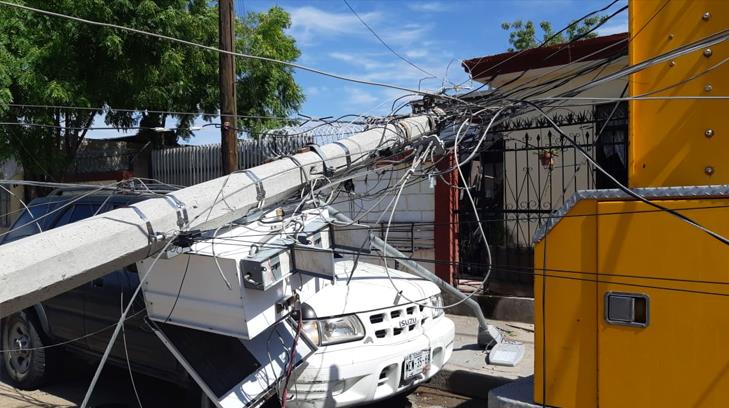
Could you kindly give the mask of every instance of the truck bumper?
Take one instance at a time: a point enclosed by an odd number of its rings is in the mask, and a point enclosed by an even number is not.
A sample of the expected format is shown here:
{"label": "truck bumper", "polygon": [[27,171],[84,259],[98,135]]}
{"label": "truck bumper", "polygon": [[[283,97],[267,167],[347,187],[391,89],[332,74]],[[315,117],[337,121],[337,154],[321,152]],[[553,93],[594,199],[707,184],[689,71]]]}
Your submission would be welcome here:
{"label": "truck bumper", "polygon": [[[298,408],[347,407],[384,399],[410,390],[433,377],[451,357],[455,332],[453,322],[445,316],[433,322],[423,334],[399,343],[389,344],[363,344],[359,342],[350,345],[344,344],[336,346],[322,347],[306,361],[290,389],[291,399],[287,405]],[[420,350],[430,350],[430,367],[427,371],[408,381],[402,381],[404,357]]]}

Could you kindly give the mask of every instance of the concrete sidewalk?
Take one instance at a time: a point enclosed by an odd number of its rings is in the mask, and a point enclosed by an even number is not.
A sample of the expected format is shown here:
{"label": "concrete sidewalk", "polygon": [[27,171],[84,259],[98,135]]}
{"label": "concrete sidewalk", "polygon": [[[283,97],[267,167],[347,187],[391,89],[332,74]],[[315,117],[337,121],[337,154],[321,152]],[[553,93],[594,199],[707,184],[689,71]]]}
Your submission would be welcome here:
{"label": "concrete sidewalk", "polygon": [[453,356],[444,367],[430,382],[428,386],[440,389],[457,394],[487,399],[490,390],[516,379],[533,375],[534,353],[533,324],[511,322],[491,321],[495,326],[499,328],[508,340],[522,342],[525,346],[525,355],[521,362],[515,367],[508,367],[491,365],[487,363],[487,352],[477,345],[477,338],[478,320],[472,317],[456,315],[447,315],[455,323],[456,331]]}

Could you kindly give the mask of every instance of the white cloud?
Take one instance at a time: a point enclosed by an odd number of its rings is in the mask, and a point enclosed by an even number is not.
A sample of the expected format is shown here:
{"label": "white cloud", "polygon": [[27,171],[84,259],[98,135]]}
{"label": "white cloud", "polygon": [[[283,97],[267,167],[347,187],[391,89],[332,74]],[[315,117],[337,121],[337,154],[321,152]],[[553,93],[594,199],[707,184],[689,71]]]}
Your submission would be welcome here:
{"label": "white cloud", "polygon": [[304,92],[307,97],[314,96],[318,96],[322,94],[328,92],[329,88],[325,86],[309,86],[304,89]]}
{"label": "white cloud", "polygon": [[347,62],[352,62],[356,60],[356,58],[354,54],[347,53],[345,52],[332,52],[328,54],[331,58],[342,61]]}
{"label": "white cloud", "polygon": [[[354,35],[367,38],[373,42],[379,42],[353,14],[332,12],[311,6],[288,9],[292,19],[291,34],[296,38],[298,42],[306,46],[313,45],[318,37],[326,37],[346,35]],[[389,24],[385,27],[379,27],[378,22],[383,21],[383,14],[377,11],[359,13],[360,17],[365,21],[388,43],[403,46],[422,39],[432,27],[426,25],[414,24],[395,25]]]}
{"label": "white cloud", "polygon": [[[288,9],[291,16],[292,22],[291,31],[297,40],[307,43],[318,35],[347,34],[357,34],[361,32],[363,28],[361,24],[355,16],[350,13],[339,13],[331,12],[310,6]],[[382,16],[377,12],[369,12],[359,14],[366,21],[377,21]]]}
{"label": "white cloud", "polygon": [[[327,55],[333,59],[344,62],[355,67],[360,68],[366,71],[383,71],[393,69],[397,67],[397,62],[392,60],[395,57],[390,54],[372,53],[358,53],[356,54],[344,52],[332,52]],[[382,58],[383,60],[377,59]]]}
{"label": "white cloud", "polygon": [[417,49],[410,49],[405,52],[405,56],[409,58],[422,58],[427,56],[430,54],[429,50],[428,50],[424,48],[419,48]]}
{"label": "white cloud", "polygon": [[447,6],[441,2],[437,1],[433,1],[431,2],[421,2],[411,3],[407,6],[412,10],[418,12],[441,12],[449,10]]}
{"label": "white cloud", "polygon": [[346,104],[350,106],[370,106],[374,105],[381,100],[371,92],[355,88],[347,88],[346,91],[347,95],[347,99]]}
{"label": "white cloud", "polygon": [[392,30],[379,34],[385,41],[391,44],[408,45],[418,41],[423,40],[428,31],[430,31],[431,27],[432,26],[415,24],[409,24],[405,25],[402,25],[399,30]]}
{"label": "white cloud", "polygon": [[627,22],[623,22],[623,23],[608,25],[603,26],[597,29],[597,33],[601,36],[605,36],[615,34],[621,33],[628,32]]}

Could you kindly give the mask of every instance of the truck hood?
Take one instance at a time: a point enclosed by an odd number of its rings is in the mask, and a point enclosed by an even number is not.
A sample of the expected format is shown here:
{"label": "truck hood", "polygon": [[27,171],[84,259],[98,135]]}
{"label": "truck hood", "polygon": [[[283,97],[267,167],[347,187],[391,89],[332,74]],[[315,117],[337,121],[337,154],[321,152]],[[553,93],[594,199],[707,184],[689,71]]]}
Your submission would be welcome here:
{"label": "truck hood", "polygon": [[[348,286],[347,279],[352,269],[353,261],[338,261],[335,266],[336,274],[336,283],[321,290],[304,301],[312,307],[319,318],[377,310],[423,300],[440,293],[439,288],[433,283],[417,276],[391,268],[387,268],[397,290],[393,286],[388,277],[386,269],[381,266],[360,262]],[[398,291],[402,292],[401,296]]]}

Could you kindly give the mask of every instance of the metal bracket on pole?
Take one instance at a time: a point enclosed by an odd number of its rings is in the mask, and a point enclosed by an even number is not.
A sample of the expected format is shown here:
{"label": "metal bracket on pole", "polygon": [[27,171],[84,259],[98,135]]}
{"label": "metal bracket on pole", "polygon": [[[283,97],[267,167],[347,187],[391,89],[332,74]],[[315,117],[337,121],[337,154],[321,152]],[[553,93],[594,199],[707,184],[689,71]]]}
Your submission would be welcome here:
{"label": "metal bracket on pole", "polygon": [[327,158],[320,146],[312,143],[309,147],[310,151],[316,153],[320,158],[322,162],[323,172],[322,174],[326,177],[330,177],[334,175],[334,168],[327,165]]}
{"label": "metal bracket on pole", "polygon": [[412,139],[410,131],[410,129],[406,126],[401,123],[397,123],[395,128],[398,128],[402,131],[403,135],[403,141],[404,143],[408,143]]}
{"label": "metal bracket on pole", "polygon": [[177,216],[177,226],[181,229],[189,223],[189,219],[187,209],[184,203],[180,201],[172,195],[165,195],[164,197],[167,202],[176,210]]}
{"label": "metal bracket on pole", "polygon": [[152,245],[160,239],[164,238],[164,234],[159,234],[159,235],[155,232],[150,220],[146,216],[140,209],[133,205],[128,206],[134,210],[134,211],[146,225],[148,240],[149,247],[147,257],[151,256],[152,252]]}
{"label": "metal bracket on pole", "polygon": [[242,172],[245,174],[255,183],[257,195],[256,198],[258,202],[257,207],[259,209],[263,207],[266,195],[266,193],[261,179],[250,170],[246,170]]}
{"label": "metal bracket on pole", "polygon": [[285,155],[287,156],[282,156],[282,158],[286,158],[291,160],[300,170],[301,175],[302,179],[302,183],[308,182],[308,177],[300,161],[293,156],[291,155]]}
{"label": "metal bracket on pole", "polygon": [[351,153],[348,147],[344,144],[340,142],[336,141],[332,143],[340,147],[344,150],[346,157],[346,169],[349,169],[351,166],[351,161],[352,163],[351,157]]}

